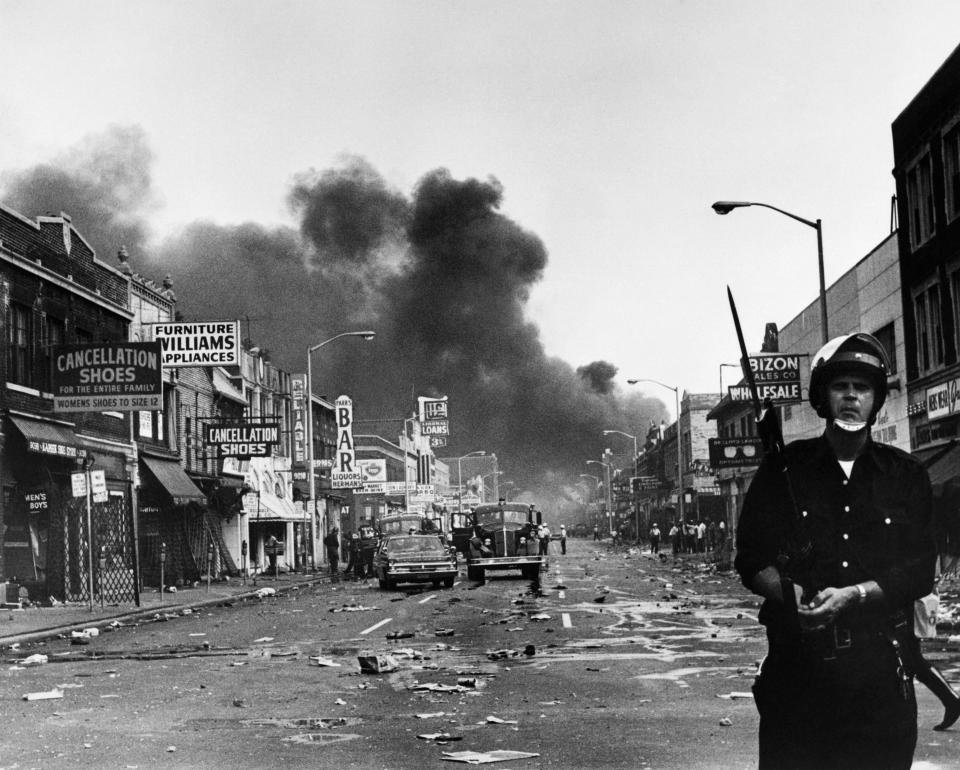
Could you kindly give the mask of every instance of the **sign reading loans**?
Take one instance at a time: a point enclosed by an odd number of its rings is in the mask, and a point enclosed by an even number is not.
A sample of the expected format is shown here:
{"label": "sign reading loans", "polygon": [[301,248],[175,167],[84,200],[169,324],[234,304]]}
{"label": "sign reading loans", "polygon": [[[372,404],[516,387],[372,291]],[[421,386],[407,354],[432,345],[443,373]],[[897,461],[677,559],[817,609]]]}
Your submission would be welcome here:
{"label": "sign reading loans", "polygon": [[335,415],[337,430],[337,438],[335,459],[331,474],[331,486],[336,489],[363,488],[363,475],[356,463],[352,430],[352,399],[342,394],[335,402]]}
{"label": "sign reading loans", "polygon": [[214,423],[205,425],[204,434],[204,446],[215,446],[217,458],[234,457],[241,459],[248,459],[252,457],[267,457],[272,455],[273,446],[280,443],[280,425],[276,423],[261,423]]}
{"label": "sign reading loans", "polygon": [[173,323],[153,324],[154,339],[160,343],[162,352],[161,363],[163,367],[214,366],[236,366],[240,364],[240,344],[239,321],[223,322]]}
{"label": "sign reading loans", "polygon": [[160,344],[155,342],[105,342],[85,345],[59,345],[54,347],[53,393],[55,411],[76,412],[130,411],[162,411],[162,374],[160,366]]}

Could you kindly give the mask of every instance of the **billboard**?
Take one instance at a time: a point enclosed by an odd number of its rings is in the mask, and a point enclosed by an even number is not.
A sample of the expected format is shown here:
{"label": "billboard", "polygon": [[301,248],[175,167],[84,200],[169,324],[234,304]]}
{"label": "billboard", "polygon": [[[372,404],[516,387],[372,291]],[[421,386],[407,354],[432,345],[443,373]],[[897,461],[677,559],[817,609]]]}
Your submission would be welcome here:
{"label": "billboard", "polygon": [[762,440],[758,437],[746,437],[708,438],[710,466],[715,469],[727,467],[750,466],[758,466],[763,456]]}
{"label": "billboard", "polygon": [[162,371],[160,365],[160,345],[156,342],[132,342],[113,341],[76,345],[56,345],[53,350],[53,381],[54,411],[77,412],[131,411],[161,411],[163,404]]}
{"label": "billboard", "polygon": [[[792,403],[802,401],[801,384],[801,359],[807,358],[806,354],[778,354],[772,354],[749,356],[748,360],[757,388],[760,402],[769,399],[776,404]],[[728,393],[732,401],[752,401],[750,388],[745,384],[728,387]]]}
{"label": "billboard", "polygon": [[166,367],[240,366],[240,330],[239,321],[223,322],[169,323],[152,324],[154,340],[161,344],[161,366]]}

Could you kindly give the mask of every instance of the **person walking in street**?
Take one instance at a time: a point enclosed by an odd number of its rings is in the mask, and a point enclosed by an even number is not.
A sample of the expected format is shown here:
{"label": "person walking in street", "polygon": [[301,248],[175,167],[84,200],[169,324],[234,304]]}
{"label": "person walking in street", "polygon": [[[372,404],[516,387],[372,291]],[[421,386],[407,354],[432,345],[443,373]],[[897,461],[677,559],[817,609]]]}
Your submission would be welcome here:
{"label": "person walking in street", "polygon": [[701,520],[695,527],[696,533],[696,553],[705,553],[706,547],[706,534],[707,528],[705,523]]}
{"label": "person walking in street", "polygon": [[671,542],[672,553],[675,558],[679,554],[681,545],[681,530],[676,521],[671,527],[668,534]]}
{"label": "person walking in street", "polygon": [[651,554],[659,554],[659,545],[661,533],[657,523],[653,523],[649,534],[651,550]]}
{"label": "person walking in street", "polygon": [[[735,567],[744,585],[764,599],[759,618],[767,632],[769,650],[752,689],[759,714],[759,770],[774,768],[816,768],[820,770],[909,770],[917,739],[917,712],[910,657],[914,601],[932,591],[936,554],[931,529],[932,495],[929,477],[920,462],[904,451],[872,441],[870,429],[887,396],[888,357],[881,343],[869,334],[859,333],[835,338],[822,347],[811,360],[809,403],[826,423],[821,437],[794,441],[781,452],[768,452],[748,489],[738,530]],[[759,425],[770,435],[769,422]]]}
{"label": "person walking in street", "polygon": [[593,537],[594,541],[599,541],[600,539],[599,530],[599,526],[595,524],[593,528]]}
{"label": "person walking in street", "polygon": [[936,616],[939,603],[939,593],[935,590],[930,594],[915,601],[914,632],[911,636],[911,648],[910,655],[913,660],[916,678],[940,700],[944,708],[944,716],[941,722],[934,727],[934,731],[944,731],[955,723],[960,716],[960,697],[940,671],[922,656],[920,638],[936,638]]}
{"label": "person walking in street", "polygon": [[322,541],[326,549],[329,566],[329,571],[332,576],[339,574],[340,546],[339,529],[335,526]]}
{"label": "person walking in street", "polygon": [[567,538],[565,525],[561,523],[559,531],[559,539],[561,548],[561,552],[564,556],[566,553],[566,544]]}
{"label": "person walking in street", "polygon": [[549,528],[545,522],[539,526],[538,532],[539,544],[539,555],[548,555],[550,539],[551,534]]}

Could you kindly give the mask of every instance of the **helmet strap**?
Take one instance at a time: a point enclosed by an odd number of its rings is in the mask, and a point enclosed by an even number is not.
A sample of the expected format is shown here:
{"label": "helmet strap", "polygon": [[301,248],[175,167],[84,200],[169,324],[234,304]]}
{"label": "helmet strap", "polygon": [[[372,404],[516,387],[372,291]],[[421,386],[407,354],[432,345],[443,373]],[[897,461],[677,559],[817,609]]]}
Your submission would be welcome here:
{"label": "helmet strap", "polygon": [[839,429],[846,432],[855,433],[865,429],[869,426],[867,422],[856,422],[834,419],[833,424]]}

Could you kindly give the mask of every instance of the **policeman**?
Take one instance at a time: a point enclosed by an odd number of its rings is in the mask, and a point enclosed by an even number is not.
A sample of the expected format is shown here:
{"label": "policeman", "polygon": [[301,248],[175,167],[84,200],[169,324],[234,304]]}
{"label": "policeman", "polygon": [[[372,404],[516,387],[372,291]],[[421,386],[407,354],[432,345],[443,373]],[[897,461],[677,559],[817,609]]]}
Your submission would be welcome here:
{"label": "policeman", "polygon": [[818,351],[811,364],[809,401],[826,426],[822,436],[790,443],[779,458],[766,456],[747,492],[738,533],[735,566],[745,586],[764,598],[759,617],[767,632],[769,650],[753,688],[759,716],[760,770],[771,768],[910,768],[917,736],[916,705],[907,650],[914,600],[931,592],[936,556],[931,533],[931,486],[925,468],[907,452],[872,441],[870,429],[887,396],[888,357],[882,345],[871,335],[859,333],[835,338]]}

